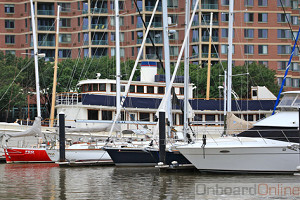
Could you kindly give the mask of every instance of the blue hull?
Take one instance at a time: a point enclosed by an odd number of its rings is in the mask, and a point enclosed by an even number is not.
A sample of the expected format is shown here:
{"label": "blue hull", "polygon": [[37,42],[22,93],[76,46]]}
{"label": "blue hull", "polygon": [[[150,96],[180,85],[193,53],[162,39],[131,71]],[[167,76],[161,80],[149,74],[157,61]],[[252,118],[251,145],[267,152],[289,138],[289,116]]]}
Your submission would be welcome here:
{"label": "blue hull", "polygon": [[[154,149],[148,150],[136,148],[133,149],[129,148],[107,148],[106,150],[115,164],[115,165],[120,166],[156,166],[159,161],[159,151]],[[177,151],[171,152],[167,151],[166,154],[166,164],[170,165],[172,161],[177,161],[179,165],[180,164],[191,164],[184,156]]]}

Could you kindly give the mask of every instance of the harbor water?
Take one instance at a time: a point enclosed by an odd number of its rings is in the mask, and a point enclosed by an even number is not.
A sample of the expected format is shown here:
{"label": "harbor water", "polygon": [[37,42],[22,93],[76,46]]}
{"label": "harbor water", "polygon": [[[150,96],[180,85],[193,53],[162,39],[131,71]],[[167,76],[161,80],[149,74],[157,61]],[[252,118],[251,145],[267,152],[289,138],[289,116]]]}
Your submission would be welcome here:
{"label": "harbor water", "polygon": [[[300,199],[300,176],[292,175],[270,175],[204,174],[197,171],[173,172],[160,172],[155,168],[95,167],[76,167],[62,168],[55,164],[0,164],[0,199],[73,199],[267,199],[271,198],[290,199]],[[286,188],[290,187],[291,191]]]}

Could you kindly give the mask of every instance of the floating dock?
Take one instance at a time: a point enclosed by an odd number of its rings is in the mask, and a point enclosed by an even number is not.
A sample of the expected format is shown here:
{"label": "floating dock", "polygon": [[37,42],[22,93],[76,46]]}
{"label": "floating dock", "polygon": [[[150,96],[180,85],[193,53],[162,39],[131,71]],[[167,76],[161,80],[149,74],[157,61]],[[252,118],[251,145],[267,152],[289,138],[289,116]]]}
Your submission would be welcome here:
{"label": "floating dock", "polygon": [[6,163],[6,159],[5,156],[0,156],[0,163]]}
{"label": "floating dock", "polygon": [[98,166],[113,166],[114,164],[115,163],[111,160],[106,160],[108,161],[70,161],[60,162],[56,162],[57,165],[58,163],[60,167],[81,167]]}

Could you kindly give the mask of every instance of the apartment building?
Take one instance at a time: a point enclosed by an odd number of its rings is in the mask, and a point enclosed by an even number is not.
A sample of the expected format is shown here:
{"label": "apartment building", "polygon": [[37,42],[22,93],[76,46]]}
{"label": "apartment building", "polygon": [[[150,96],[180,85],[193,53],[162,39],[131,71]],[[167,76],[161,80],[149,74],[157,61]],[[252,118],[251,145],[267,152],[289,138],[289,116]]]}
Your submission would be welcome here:
{"label": "apartment building", "polygon": [[[59,45],[59,59],[67,58],[113,56],[115,55],[115,37],[114,0],[68,0],[62,1],[34,0],[38,45],[39,52],[46,54],[46,60],[53,60],[55,49],[55,24],[58,4],[61,6]],[[280,85],[290,56],[295,37],[299,28],[299,17],[298,0],[235,0],[234,10],[233,61],[234,65],[242,65],[246,63],[257,62],[277,71],[278,81]],[[195,17],[192,21],[192,28],[190,32],[190,62],[202,66],[206,65],[208,57],[210,12],[213,12],[212,49],[212,63],[227,61],[228,31],[228,20],[229,0],[200,0]],[[28,56],[33,52],[30,4],[29,0],[0,0],[0,50],[6,53],[12,53],[18,56]],[[140,48],[145,30],[138,10],[140,10],[142,17],[147,23],[150,19],[156,0],[136,0],[138,8],[136,6],[134,0],[119,0],[120,12],[120,25],[121,55],[122,59],[135,59]],[[184,37],[185,0],[168,0],[168,14],[171,21],[169,28],[172,32],[169,36],[171,62],[176,62]],[[163,44],[162,9],[160,1],[152,26],[150,33],[158,49],[159,55],[163,56]],[[298,48],[296,50],[285,85],[290,89],[299,89],[300,71]],[[148,38],[143,51],[142,60],[158,61],[151,42]],[[196,1],[191,0],[191,12]]]}

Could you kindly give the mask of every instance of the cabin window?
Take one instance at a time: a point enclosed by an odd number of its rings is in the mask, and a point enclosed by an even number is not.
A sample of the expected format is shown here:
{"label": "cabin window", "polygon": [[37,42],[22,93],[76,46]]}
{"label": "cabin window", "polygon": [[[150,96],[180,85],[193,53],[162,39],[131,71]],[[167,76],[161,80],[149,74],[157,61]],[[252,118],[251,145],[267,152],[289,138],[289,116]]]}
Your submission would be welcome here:
{"label": "cabin window", "polygon": [[110,111],[102,110],[102,120],[112,120],[112,111]]}
{"label": "cabin window", "polygon": [[179,124],[177,125],[183,125],[184,123],[184,118],[183,114],[179,114]]}
{"label": "cabin window", "polygon": [[195,114],[194,119],[194,121],[202,121],[202,114]]}
{"label": "cabin window", "polygon": [[249,115],[245,114],[243,116],[244,120],[249,121],[255,121],[253,119],[253,115],[251,115],[247,114]]}
{"label": "cabin window", "polygon": [[126,116],[125,113],[126,115],[125,111],[121,111],[120,116],[121,114],[121,121],[125,121],[126,120],[125,117]]}
{"label": "cabin window", "polygon": [[116,92],[116,84],[111,84],[111,92]]}
{"label": "cabin window", "polygon": [[266,117],[265,114],[258,114],[257,113],[256,118],[257,121]]}
{"label": "cabin window", "polygon": [[92,84],[89,84],[88,87],[88,91],[92,91]]}
{"label": "cabin window", "polygon": [[130,91],[129,89],[130,93],[135,93],[135,86],[134,85],[130,85]]}
{"label": "cabin window", "polygon": [[140,113],[140,121],[150,121],[150,113]]}
{"label": "cabin window", "polygon": [[182,87],[179,88],[179,93],[180,95],[184,95],[184,88]]}
{"label": "cabin window", "polygon": [[295,102],[294,102],[293,106],[299,106],[300,104],[300,96],[298,95]]}
{"label": "cabin window", "polygon": [[91,91],[98,91],[98,84],[93,84],[92,87],[93,90]]}
{"label": "cabin window", "polygon": [[106,91],[106,84],[104,83],[100,83],[99,86],[99,91]]}
{"label": "cabin window", "polygon": [[83,87],[83,91],[86,92],[88,91],[88,85],[84,85]]}
{"label": "cabin window", "polygon": [[144,93],[144,86],[137,86],[137,93]]}
{"label": "cabin window", "polygon": [[164,94],[165,92],[165,88],[163,87],[158,87],[158,94]]}
{"label": "cabin window", "polygon": [[154,86],[147,86],[147,93],[149,93],[153,94],[154,92]]}
{"label": "cabin window", "polygon": [[121,85],[121,92],[125,92],[125,85]]}
{"label": "cabin window", "polygon": [[100,111],[96,110],[88,110],[88,120],[98,120],[98,115],[99,117],[98,112]]}
{"label": "cabin window", "polygon": [[215,121],[215,115],[211,115],[207,114],[206,116],[205,114],[205,121]]}

